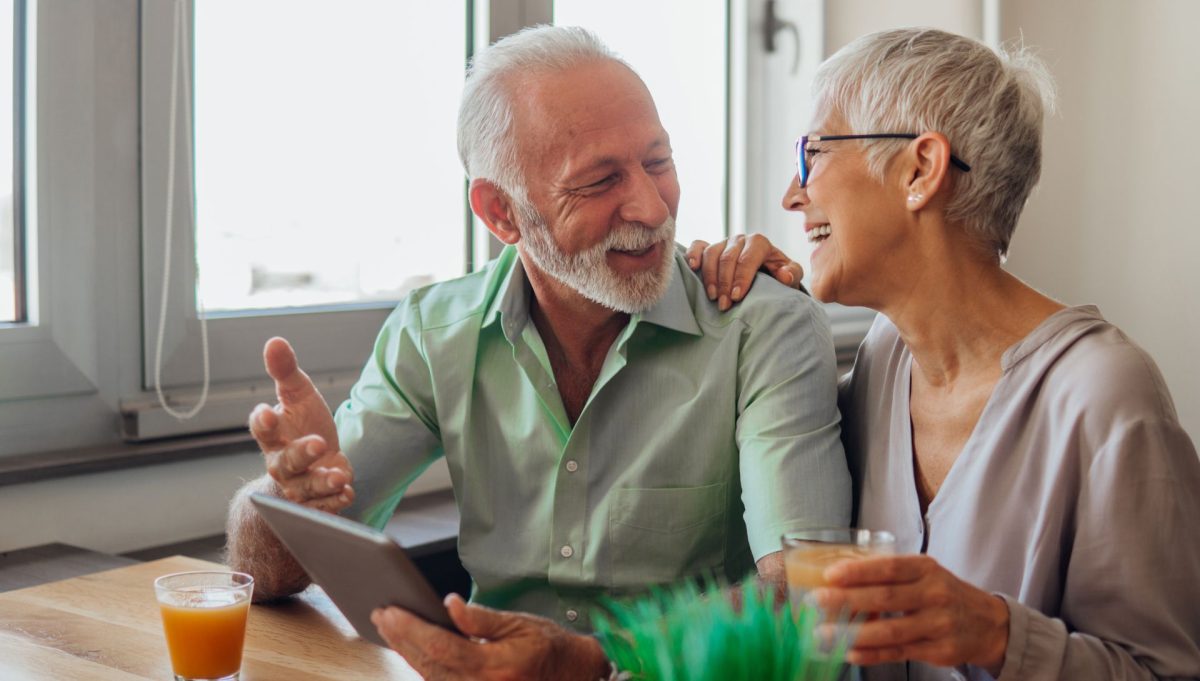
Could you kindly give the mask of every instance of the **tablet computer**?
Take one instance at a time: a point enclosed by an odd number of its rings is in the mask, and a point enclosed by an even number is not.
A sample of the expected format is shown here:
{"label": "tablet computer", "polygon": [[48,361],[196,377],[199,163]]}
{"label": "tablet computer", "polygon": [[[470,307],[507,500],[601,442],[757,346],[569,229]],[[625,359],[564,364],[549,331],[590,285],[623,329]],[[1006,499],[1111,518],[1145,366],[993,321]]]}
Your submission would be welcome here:
{"label": "tablet computer", "polygon": [[357,522],[268,495],[252,494],[250,499],[260,515],[315,583],[320,585],[362,638],[386,647],[387,643],[379,635],[370,618],[373,609],[394,605],[405,609],[432,623],[459,634],[441,600],[428,582],[398,544],[384,533]]}

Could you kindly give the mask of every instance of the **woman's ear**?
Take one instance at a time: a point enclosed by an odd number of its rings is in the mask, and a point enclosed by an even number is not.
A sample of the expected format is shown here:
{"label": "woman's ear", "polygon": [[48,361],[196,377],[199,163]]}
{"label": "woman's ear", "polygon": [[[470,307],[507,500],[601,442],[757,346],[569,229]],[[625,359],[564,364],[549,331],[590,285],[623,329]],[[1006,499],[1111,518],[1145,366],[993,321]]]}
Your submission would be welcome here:
{"label": "woman's ear", "polygon": [[950,146],[948,138],[943,134],[936,132],[927,132],[914,139],[908,147],[909,152],[907,157],[911,164],[905,177],[906,185],[906,207],[911,211],[916,211],[924,208],[941,192],[948,186],[947,175],[950,164]]}
{"label": "woman's ear", "polygon": [[520,233],[517,227],[514,208],[508,195],[491,181],[483,179],[472,179],[469,188],[469,198],[472,211],[484,222],[488,229],[497,239],[506,244],[516,244],[520,239]]}

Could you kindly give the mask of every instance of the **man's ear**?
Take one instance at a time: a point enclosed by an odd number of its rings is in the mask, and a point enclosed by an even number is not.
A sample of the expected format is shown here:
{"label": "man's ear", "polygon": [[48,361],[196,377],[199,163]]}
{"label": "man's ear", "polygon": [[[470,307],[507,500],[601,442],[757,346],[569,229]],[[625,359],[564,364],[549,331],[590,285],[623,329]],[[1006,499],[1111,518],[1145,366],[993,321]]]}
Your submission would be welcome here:
{"label": "man's ear", "polygon": [[508,195],[491,181],[478,178],[471,181],[469,189],[469,197],[472,210],[485,224],[490,232],[504,244],[516,244],[520,239],[520,234],[517,228],[514,208]]}
{"label": "man's ear", "polygon": [[929,204],[938,193],[948,187],[948,173],[950,165],[950,146],[948,138],[943,134],[936,132],[927,132],[914,139],[910,145],[906,157],[910,164],[905,176],[908,210],[919,210]]}

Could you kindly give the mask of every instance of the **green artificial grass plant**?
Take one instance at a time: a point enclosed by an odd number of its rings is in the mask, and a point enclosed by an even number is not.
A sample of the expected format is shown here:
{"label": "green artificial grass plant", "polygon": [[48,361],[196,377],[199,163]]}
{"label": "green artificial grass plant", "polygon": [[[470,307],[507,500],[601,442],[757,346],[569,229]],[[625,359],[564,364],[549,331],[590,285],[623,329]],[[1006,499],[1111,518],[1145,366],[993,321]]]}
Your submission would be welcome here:
{"label": "green artificial grass plant", "polygon": [[657,589],[642,598],[628,602],[608,602],[608,614],[598,614],[594,622],[596,635],[610,660],[631,679],[653,681],[835,681],[842,670],[846,645],[842,641],[831,651],[820,651],[814,630],[821,615],[807,606],[795,612],[790,604],[777,608],[769,591],[753,587],[743,588],[741,608],[735,607],[728,594],[710,586],[702,588],[691,581],[668,589]]}

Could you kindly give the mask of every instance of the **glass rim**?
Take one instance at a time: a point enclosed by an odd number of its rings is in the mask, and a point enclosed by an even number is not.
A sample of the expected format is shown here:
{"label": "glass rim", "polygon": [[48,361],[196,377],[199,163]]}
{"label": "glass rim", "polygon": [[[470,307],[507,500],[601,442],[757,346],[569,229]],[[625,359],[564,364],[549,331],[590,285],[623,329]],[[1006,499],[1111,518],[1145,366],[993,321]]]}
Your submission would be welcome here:
{"label": "glass rim", "polygon": [[254,587],[254,577],[246,573],[232,570],[196,570],[171,573],[159,576],[154,581],[155,590],[178,591],[181,587],[166,586],[165,581],[174,578],[203,575],[218,575],[244,578],[243,583],[233,583],[226,585],[204,585],[216,589],[232,591],[243,590]]}
{"label": "glass rim", "polygon": [[[781,542],[785,547],[813,543],[857,545],[862,546],[874,546],[892,544],[896,544],[896,538],[894,534],[885,530],[876,530],[847,526],[814,526],[789,531],[781,534]],[[817,538],[803,538],[795,535],[814,533],[842,533],[849,541],[824,540]],[[864,536],[867,541],[860,541]]]}

